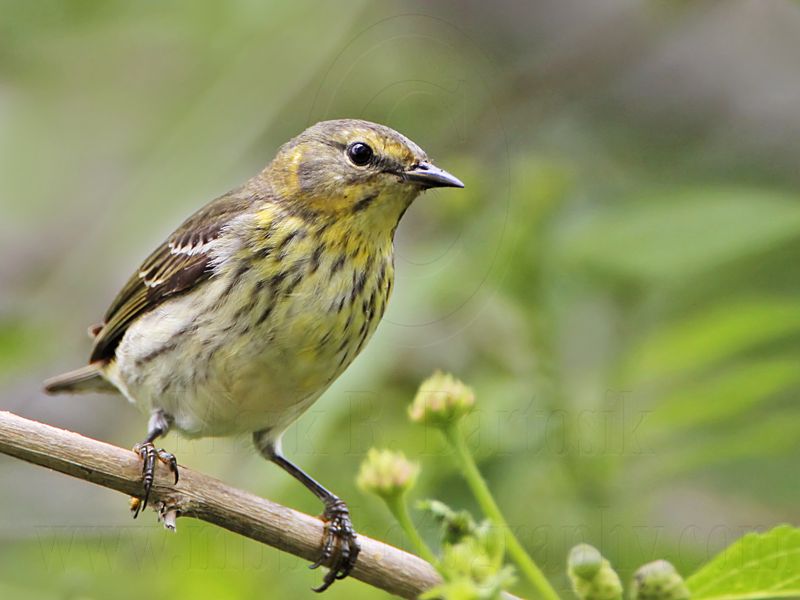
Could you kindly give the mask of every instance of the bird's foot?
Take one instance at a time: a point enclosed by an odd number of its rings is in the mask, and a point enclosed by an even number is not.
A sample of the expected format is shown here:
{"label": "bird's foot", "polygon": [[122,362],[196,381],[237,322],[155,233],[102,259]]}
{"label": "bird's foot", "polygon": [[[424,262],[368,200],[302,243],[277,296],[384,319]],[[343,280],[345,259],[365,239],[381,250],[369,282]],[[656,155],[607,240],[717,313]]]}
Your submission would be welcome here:
{"label": "bird's foot", "polygon": [[135,519],[140,512],[146,508],[151,490],[154,482],[156,461],[157,459],[166,465],[174,475],[174,481],[176,485],[179,479],[179,475],[177,461],[174,455],[162,449],[156,449],[152,442],[144,442],[134,446],[133,451],[141,458],[143,463],[142,472],[142,478],[144,493],[142,498],[132,498],[131,505],[132,514]]}
{"label": "bird's foot", "polygon": [[322,592],[332,585],[336,580],[343,579],[349,575],[355,565],[360,549],[350,518],[348,506],[339,498],[333,498],[326,506],[322,517],[326,524],[324,541],[320,557],[310,568],[315,569],[333,559],[328,572],[324,577],[322,585],[314,589],[315,592]]}

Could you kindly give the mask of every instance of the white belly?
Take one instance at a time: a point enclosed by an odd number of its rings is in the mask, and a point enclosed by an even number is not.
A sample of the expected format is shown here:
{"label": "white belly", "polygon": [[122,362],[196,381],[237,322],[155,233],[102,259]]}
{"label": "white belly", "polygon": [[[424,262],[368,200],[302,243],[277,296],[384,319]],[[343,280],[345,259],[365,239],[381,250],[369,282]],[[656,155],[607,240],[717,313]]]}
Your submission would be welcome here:
{"label": "white belly", "polygon": [[[241,294],[232,294],[225,278],[211,279],[203,289],[169,300],[131,325],[116,351],[116,360],[109,365],[105,376],[145,413],[160,409],[173,417],[175,429],[190,437],[219,436],[270,430],[275,439],[318,398],[355,357],[374,330],[385,307],[385,295],[376,313],[366,318],[361,311],[362,301],[351,302],[352,314],[338,308],[340,298],[350,293],[352,274],[343,272],[333,281],[321,275],[316,279],[308,277],[286,297],[276,300],[264,293],[258,304],[245,310],[229,298],[247,297]],[[268,318],[255,324],[267,306],[272,306]]]}

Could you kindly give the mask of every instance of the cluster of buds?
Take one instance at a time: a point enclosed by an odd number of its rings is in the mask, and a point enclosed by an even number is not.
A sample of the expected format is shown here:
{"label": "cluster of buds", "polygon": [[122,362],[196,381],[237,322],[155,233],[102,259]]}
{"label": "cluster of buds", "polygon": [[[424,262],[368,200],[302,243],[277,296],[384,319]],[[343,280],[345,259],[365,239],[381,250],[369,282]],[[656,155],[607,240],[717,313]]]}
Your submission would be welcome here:
{"label": "cluster of buds", "polygon": [[[568,560],[568,572],[575,593],[582,600],[621,600],[623,590],[619,577],[610,564],[595,548],[587,544],[580,544],[571,549]],[[671,563],[664,560],[657,560],[641,567],[634,575],[630,593],[631,600],[689,600],[690,593],[683,579]]]}
{"label": "cluster of buds", "polygon": [[587,544],[579,544],[570,551],[568,562],[568,572],[575,594],[582,600],[622,600],[623,588],[619,577],[608,561],[600,553],[597,549]]}
{"label": "cluster of buds", "polygon": [[417,423],[439,427],[446,427],[456,422],[472,410],[475,403],[475,396],[473,390],[462,382],[451,375],[437,371],[421,384],[416,396],[408,411],[410,419]]}
{"label": "cluster of buds", "polygon": [[373,493],[385,500],[390,500],[403,494],[414,486],[420,469],[418,464],[407,460],[403,453],[386,449],[382,450],[373,448],[368,451],[367,457],[363,462],[357,480],[357,485],[366,492]]}
{"label": "cluster of buds", "polygon": [[658,560],[647,564],[638,569],[634,575],[631,593],[632,600],[688,600],[691,596],[683,579],[672,564],[664,560]]}
{"label": "cluster of buds", "polygon": [[512,568],[503,565],[502,552],[497,553],[497,541],[489,538],[497,536],[485,536],[478,533],[463,538],[455,544],[443,544],[442,555],[438,567],[444,581],[421,595],[419,600],[437,600],[444,598],[451,600],[501,600],[502,591],[514,583],[515,579]]}

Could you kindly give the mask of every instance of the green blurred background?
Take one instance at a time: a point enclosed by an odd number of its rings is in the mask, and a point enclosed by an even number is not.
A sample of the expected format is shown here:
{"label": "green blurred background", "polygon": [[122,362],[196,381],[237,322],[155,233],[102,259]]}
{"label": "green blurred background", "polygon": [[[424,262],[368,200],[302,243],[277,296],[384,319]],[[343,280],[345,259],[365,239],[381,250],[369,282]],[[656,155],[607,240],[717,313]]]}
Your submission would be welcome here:
{"label": "green blurred background", "polygon": [[[476,508],[435,435],[408,424],[404,410],[420,380],[436,368],[451,370],[476,388],[480,410],[467,422],[471,445],[509,520],[560,590],[565,590],[564,559],[569,546],[583,540],[596,544],[628,576],[639,564],[663,556],[687,573],[745,531],[799,520],[800,380],[800,4],[775,0],[652,3],[622,0],[379,3],[4,0],[0,2],[0,408],[129,447],[143,437],[145,418],[115,396],[44,397],[41,379],[83,363],[90,347],[84,328],[99,319],[118,288],[147,253],[191,211],[260,170],[279,145],[318,119],[362,117],[398,128],[466,183],[466,190],[429,192],[412,207],[397,233],[397,290],[373,342],[334,387],[285,435],[286,452],[349,502],[359,531],[405,546],[380,502],[357,491],[353,481],[364,452],[373,445],[401,449],[424,465],[414,498],[435,497],[460,508]],[[0,456],[0,597],[12,599],[308,598],[321,577],[303,562],[201,523],[181,521],[176,536],[163,531],[151,512],[133,523],[121,495]],[[247,439],[187,442],[171,435],[164,443],[182,463],[303,511],[320,511],[312,495],[252,452]],[[349,579],[325,593],[329,600],[387,597]],[[434,526],[421,518],[426,537],[435,540]]]}

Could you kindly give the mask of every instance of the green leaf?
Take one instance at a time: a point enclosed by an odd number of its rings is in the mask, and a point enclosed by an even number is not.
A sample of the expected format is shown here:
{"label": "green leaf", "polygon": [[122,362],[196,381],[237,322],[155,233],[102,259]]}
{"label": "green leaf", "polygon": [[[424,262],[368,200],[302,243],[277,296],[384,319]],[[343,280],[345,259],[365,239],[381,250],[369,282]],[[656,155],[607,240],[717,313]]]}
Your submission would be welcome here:
{"label": "green leaf", "polygon": [[634,384],[682,375],[698,371],[721,362],[745,351],[800,332],[800,314],[795,300],[776,298],[758,297],[725,304],[669,324],[649,337],[630,354],[628,372],[632,379],[629,384]]}
{"label": "green leaf", "polygon": [[452,509],[443,502],[433,499],[419,501],[416,505],[418,509],[429,513],[442,526],[443,543],[448,544],[454,544],[459,542],[465,537],[476,534],[478,527],[471,515],[466,510],[456,511]]}
{"label": "green leaf", "polygon": [[621,210],[605,213],[585,224],[570,242],[566,257],[568,261],[621,276],[662,283],[669,280],[689,278],[740,258],[760,252],[800,236],[800,204],[795,197],[775,192],[742,188],[705,188],[673,192],[628,203]]}
{"label": "green leaf", "polygon": [[681,441],[671,440],[671,460],[661,466],[658,475],[662,478],[697,469],[734,462],[733,461],[780,455],[797,446],[797,433],[794,425],[798,420],[798,411],[789,409],[762,416],[749,425],[738,430],[727,428],[718,433],[706,432],[701,436],[687,434]]}
{"label": "green leaf", "polygon": [[653,427],[657,430],[684,430],[689,427],[718,424],[724,420],[745,414],[779,393],[800,383],[800,373],[796,356],[782,356],[736,363],[721,372],[699,382],[683,386],[660,401],[660,406],[653,415]]}
{"label": "green leaf", "polygon": [[764,534],[753,533],[746,535],[717,556],[709,563],[688,579],[687,584],[694,600],[755,600],[760,599],[800,597],[800,530],[784,524]]}

